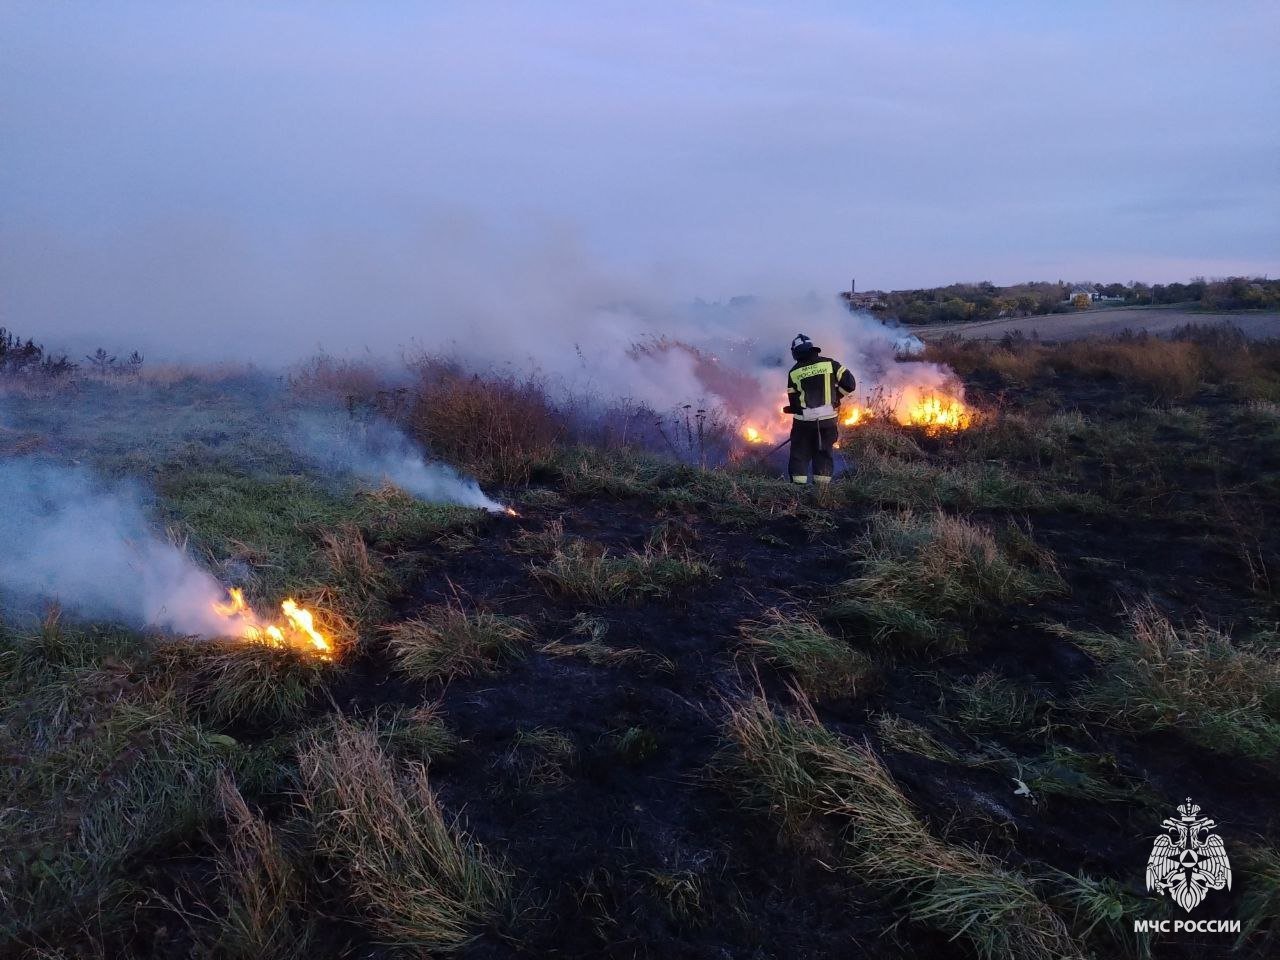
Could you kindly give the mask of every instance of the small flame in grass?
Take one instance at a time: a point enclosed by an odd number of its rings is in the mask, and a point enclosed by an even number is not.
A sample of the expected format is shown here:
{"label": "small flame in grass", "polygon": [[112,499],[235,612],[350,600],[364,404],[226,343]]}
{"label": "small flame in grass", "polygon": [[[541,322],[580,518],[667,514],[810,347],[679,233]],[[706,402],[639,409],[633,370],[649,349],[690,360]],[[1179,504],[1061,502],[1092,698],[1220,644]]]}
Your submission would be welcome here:
{"label": "small flame in grass", "polygon": [[757,428],[747,424],[743,429],[742,435],[745,440],[750,443],[761,443],[765,442],[765,438]]}
{"label": "small flame in grass", "polygon": [[281,605],[283,620],[272,623],[263,622],[251,607],[246,603],[241,588],[230,588],[228,602],[212,604],[215,613],[229,621],[242,639],[278,648],[285,648],[312,655],[330,661],[334,656],[333,643],[316,627],[314,614],[291,598],[284,600]]}
{"label": "small flame in grass", "polygon": [[510,506],[505,506],[503,512],[507,515],[511,517],[519,517],[520,515],[514,508]]}
{"label": "small flame in grass", "polygon": [[841,418],[842,425],[848,427],[853,427],[872,419],[874,415],[872,409],[856,404],[850,404],[844,412]]}

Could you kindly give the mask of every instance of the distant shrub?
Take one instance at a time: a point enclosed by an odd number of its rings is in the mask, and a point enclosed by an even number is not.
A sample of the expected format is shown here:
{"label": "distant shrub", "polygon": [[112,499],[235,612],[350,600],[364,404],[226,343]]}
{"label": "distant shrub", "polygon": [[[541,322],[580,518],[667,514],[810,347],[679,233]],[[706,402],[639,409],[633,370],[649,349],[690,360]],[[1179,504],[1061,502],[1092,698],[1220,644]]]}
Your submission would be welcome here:
{"label": "distant shrub", "polygon": [[68,375],[76,369],[76,364],[68,360],[67,356],[47,353],[42,345],[36,343],[29,337],[25,341],[4,327],[0,326],[0,376],[12,376],[16,375],[58,377]]}
{"label": "distant shrub", "polygon": [[532,377],[521,380],[495,375],[466,374],[454,366],[431,357],[417,362],[421,383],[409,416],[410,431],[434,453],[486,482],[511,485],[527,482],[536,465],[549,461],[566,432],[566,419],[548,398],[542,382]]}
{"label": "distant shrub", "polygon": [[299,399],[343,404],[350,407],[374,404],[380,393],[386,392],[386,374],[373,363],[338,358],[322,352],[298,365],[289,375],[288,382],[291,390]]}

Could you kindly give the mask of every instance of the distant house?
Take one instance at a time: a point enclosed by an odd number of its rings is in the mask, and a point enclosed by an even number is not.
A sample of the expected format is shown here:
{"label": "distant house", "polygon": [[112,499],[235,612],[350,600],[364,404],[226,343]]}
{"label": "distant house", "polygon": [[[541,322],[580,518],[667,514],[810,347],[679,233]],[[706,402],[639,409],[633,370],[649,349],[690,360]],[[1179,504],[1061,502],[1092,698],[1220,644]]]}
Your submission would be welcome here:
{"label": "distant house", "polygon": [[881,309],[886,306],[883,292],[876,290],[866,291],[859,293],[856,289],[856,279],[851,284],[850,289],[840,294],[847,302],[850,309],[855,310],[866,310]]}

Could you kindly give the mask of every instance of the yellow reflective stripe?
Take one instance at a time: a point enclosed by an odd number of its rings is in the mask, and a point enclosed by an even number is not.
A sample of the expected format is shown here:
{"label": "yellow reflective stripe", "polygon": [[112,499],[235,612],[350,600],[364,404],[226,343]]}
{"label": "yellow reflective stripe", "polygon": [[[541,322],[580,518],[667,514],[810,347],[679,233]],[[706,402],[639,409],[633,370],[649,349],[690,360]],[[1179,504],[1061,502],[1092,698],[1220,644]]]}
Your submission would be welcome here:
{"label": "yellow reflective stripe", "polygon": [[846,370],[845,365],[841,364],[836,367],[833,378],[840,396],[845,396],[845,392],[841,386],[840,388],[840,383]]}

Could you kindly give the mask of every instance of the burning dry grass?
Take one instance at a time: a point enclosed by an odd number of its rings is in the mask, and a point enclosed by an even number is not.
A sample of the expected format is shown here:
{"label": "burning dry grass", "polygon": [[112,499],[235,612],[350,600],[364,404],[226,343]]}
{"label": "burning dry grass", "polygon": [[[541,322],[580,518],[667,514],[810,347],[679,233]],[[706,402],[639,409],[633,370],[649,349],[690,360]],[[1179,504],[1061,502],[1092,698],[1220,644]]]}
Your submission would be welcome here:
{"label": "burning dry grass", "polygon": [[793,831],[831,817],[845,825],[835,851],[837,868],[903,898],[910,918],[954,937],[963,937],[980,957],[1052,960],[1083,955],[1059,917],[1037,896],[1026,880],[973,849],[946,843],[931,834],[881,761],[869,747],[842,740],[818,722],[810,709],[802,716],[776,713],[763,699],[755,698],[734,707],[730,714],[727,731],[736,748],[732,760],[733,784],[748,806],[778,817]]}
{"label": "burning dry grass", "polygon": [[1245,644],[1202,622],[1179,628],[1149,603],[1130,608],[1128,629],[1120,635],[1061,631],[1106,665],[1106,674],[1080,695],[1081,705],[1119,727],[1131,730],[1174,729],[1212,751],[1238,755],[1274,764],[1280,749],[1280,645],[1273,634]]}
{"label": "burning dry grass", "polygon": [[400,672],[425,680],[446,679],[488,672],[498,660],[520,656],[533,635],[530,626],[524,619],[503,616],[483,611],[468,611],[453,603],[426,607],[420,616],[384,627]]}
{"label": "burning dry grass", "polygon": [[551,404],[541,383],[531,379],[520,383],[495,374],[489,377],[469,376],[437,360],[420,361],[421,387],[409,420],[414,435],[434,453],[485,482],[507,485],[526,483],[535,467],[550,460],[567,429],[560,413]]}
{"label": "burning dry grass", "polygon": [[999,540],[987,530],[961,518],[952,517],[940,511],[922,515],[909,511],[881,514],[874,516],[866,539],[856,549],[859,575],[845,584],[828,609],[830,617],[868,623],[877,642],[896,640],[912,646],[964,646],[965,638],[959,626],[991,608],[1030,601],[1063,587],[1049,554],[1034,545],[1027,535],[1011,524]]}
{"label": "burning dry grass", "polygon": [[509,899],[509,880],[501,866],[447,818],[421,764],[407,764],[399,771],[379,748],[375,734],[338,720],[329,737],[315,740],[299,757],[304,803],[314,825],[319,852],[333,862],[347,882],[350,898],[386,942],[437,952],[455,951],[465,945],[480,927],[495,919]]}
{"label": "burning dry grass", "polygon": [[876,670],[869,658],[851,648],[843,641],[830,635],[814,617],[801,611],[773,608],[766,611],[761,619],[742,623],[740,631],[747,649],[765,662],[790,672],[799,688],[812,699],[851,698],[865,692],[874,681]]}

